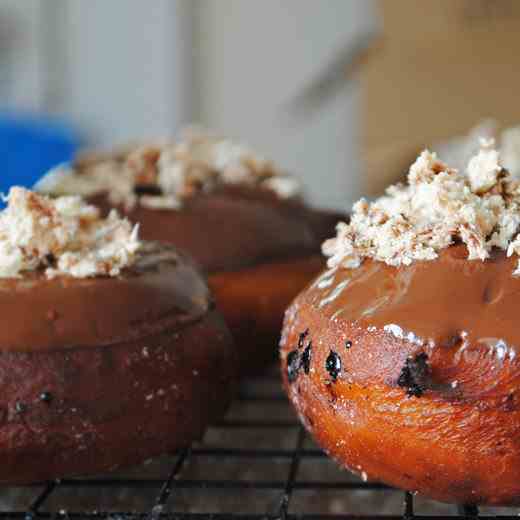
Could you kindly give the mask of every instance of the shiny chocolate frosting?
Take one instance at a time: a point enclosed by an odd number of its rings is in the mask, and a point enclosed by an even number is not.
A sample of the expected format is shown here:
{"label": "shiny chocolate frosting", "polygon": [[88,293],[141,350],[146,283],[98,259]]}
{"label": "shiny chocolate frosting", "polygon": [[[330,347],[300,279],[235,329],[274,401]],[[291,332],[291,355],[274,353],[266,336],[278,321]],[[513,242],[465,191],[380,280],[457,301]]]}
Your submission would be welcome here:
{"label": "shiny chocolate frosting", "polygon": [[128,268],[118,277],[102,277],[82,279],[66,277],[47,279],[43,273],[29,273],[20,278],[0,279],[0,312],[2,316],[3,326],[0,330],[0,351],[36,351],[103,346],[141,338],[153,333],[171,329],[173,333],[187,324],[201,319],[213,305],[206,284],[191,262],[172,247],[146,242],[139,252],[135,264]]}
{"label": "shiny chocolate frosting", "polygon": [[[206,272],[229,271],[254,265],[261,262],[300,256],[319,251],[322,240],[333,235],[336,222],[344,216],[310,209],[299,200],[283,200],[264,189],[228,186],[206,194],[202,193],[186,199],[181,209],[153,209],[139,205],[128,211],[121,207],[117,208],[132,221],[140,223],[140,234],[144,239],[168,242],[188,252]],[[106,210],[111,208],[105,195],[93,197],[92,202]]]}
{"label": "shiny chocolate frosting", "polygon": [[428,350],[434,347],[456,347],[459,354],[472,349],[484,350],[494,354],[495,359],[509,361],[514,359],[520,346],[520,328],[518,324],[518,312],[520,305],[520,277],[513,276],[517,259],[507,258],[504,251],[495,250],[487,261],[467,260],[467,251],[464,245],[455,245],[441,252],[436,260],[414,262],[410,266],[397,268],[372,260],[366,260],[360,267],[352,270],[339,268],[323,272],[310,288],[305,300],[326,317],[337,322],[347,322],[360,330],[392,336]]}

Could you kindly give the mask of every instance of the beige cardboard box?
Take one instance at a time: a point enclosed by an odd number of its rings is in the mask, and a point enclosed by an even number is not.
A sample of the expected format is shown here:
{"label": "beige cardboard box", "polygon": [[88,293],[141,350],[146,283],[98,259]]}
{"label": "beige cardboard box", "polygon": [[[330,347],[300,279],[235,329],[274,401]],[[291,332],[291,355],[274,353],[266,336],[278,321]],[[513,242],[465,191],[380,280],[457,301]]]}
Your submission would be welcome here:
{"label": "beige cardboard box", "polygon": [[366,171],[364,190],[369,194],[378,194],[389,183],[401,177],[421,149],[441,140],[465,133],[481,119],[493,117],[505,125],[520,124],[520,0],[379,0],[382,37],[361,68],[362,103],[362,140]]}

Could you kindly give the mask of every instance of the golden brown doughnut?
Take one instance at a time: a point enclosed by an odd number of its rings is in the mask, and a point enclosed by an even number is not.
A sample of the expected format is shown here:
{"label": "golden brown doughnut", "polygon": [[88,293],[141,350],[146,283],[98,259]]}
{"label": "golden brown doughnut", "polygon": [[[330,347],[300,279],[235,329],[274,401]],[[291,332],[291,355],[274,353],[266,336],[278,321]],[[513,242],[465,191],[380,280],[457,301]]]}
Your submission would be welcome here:
{"label": "golden brown doughnut", "polygon": [[520,501],[520,331],[518,316],[520,305],[520,278],[512,276],[517,259],[507,258],[504,251],[494,250],[487,261],[468,261],[465,245],[455,245],[441,251],[437,260],[414,263],[410,266],[394,267],[368,259],[355,269],[332,269],[321,274],[306,291],[299,295],[287,312],[281,345],[282,372],[287,391],[303,422],[326,452],[341,464],[366,478],[378,480],[443,501],[471,504],[518,505]]}

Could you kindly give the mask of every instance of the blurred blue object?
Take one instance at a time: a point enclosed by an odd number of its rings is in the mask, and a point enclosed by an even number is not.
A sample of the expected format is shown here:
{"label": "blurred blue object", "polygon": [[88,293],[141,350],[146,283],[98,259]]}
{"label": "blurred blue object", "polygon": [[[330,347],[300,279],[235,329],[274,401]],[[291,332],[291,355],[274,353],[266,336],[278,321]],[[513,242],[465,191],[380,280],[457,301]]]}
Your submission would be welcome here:
{"label": "blurred blue object", "polygon": [[0,156],[2,161],[0,179],[0,192],[7,193],[11,185],[20,185],[30,187],[46,172],[52,167],[60,163],[71,160],[81,143],[80,135],[72,127],[62,121],[48,117],[0,112]]}

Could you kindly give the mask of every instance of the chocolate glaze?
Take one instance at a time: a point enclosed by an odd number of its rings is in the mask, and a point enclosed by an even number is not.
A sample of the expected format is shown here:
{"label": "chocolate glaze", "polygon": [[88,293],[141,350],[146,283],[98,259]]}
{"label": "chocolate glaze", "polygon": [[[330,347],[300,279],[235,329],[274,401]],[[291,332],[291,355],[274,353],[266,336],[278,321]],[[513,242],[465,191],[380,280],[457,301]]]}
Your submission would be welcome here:
{"label": "chocolate glaze", "polygon": [[359,327],[381,332],[430,347],[437,346],[453,347],[458,345],[481,344],[491,349],[502,348],[498,343],[501,339],[506,346],[507,354],[513,356],[520,345],[520,329],[518,325],[518,305],[520,301],[520,278],[512,275],[517,263],[517,258],[506,258],[505,252],[496,250],[488,261],[468,261],[465,246],[457,245],[442,251],[436,261],[417,262],[407,267],[395,268],[380,262],[367,260],[357,270],[340,269],[323,273],[310,289],[309,300],[329,318],[352,322]]}
{"label": "chocolate glaze", "polygon": [[[334,213],[309,209],[298,200],[282,200],[269,191],[255,188],[227,186],[210,193],[196,195],[185,200],[182,209],[151,209],[138,205],[126,213],[123,207],[117,208],[132,221],[140,223],[140,234],[145,239],[169,242],[188,252],[206,272],[230,271],[274,260],[302,256],[318,252],[322,241],[333,235],[335,223],[344,216]],[[100,195],[90,200],[108,212],[110,206],[105,195]]]}
{"label": "chocolate glaze", "polygon": [[[517,325],[517,311],[520,298],[520,279],[512,275],[518,261],[514,258],[507,258],[503,251],[496,250],[488,261],[468,261],[465,246],[457,245],[442,251],[438,259],[432,261],[416,262],[407,267],[395,268],[382,263],[368,260],[355,270],[340,269],[323,272],[313,283],[308,291],[299,297],[300,304],[310,304],[309,310],[330,324],[330,335],[343,329],[349,339],[360,342],[362,349],[351,347],[349,357],[353,369],[349,375],[352,380],[396,385],[407,357],[427,353],[432,369],[430,382],[422,381],[422,387],[438,393],[447,399],[476,401],[487,395],[505,396],[520,373],[520,331]],[[369,365],[362,359],[367,348],[373,349],[373,359]]]}
{"label": "chocolate glaze", "polygon": [[30,273],[19,279],[0,279],[0,311],[4,325],[0,330],[0,352],[15,351],[38,351],[66,349],[77,347],[95,347],[133,340],[168,329],[174,331],[199,320],[209,311],[212,303],[206,284],[190,261],[170,246],[147,243],[139,253],[135,264],[118,277],[83,279],[64,277],[47,280],[43,273]]}

